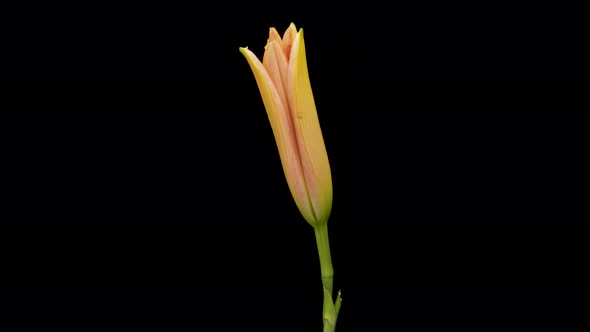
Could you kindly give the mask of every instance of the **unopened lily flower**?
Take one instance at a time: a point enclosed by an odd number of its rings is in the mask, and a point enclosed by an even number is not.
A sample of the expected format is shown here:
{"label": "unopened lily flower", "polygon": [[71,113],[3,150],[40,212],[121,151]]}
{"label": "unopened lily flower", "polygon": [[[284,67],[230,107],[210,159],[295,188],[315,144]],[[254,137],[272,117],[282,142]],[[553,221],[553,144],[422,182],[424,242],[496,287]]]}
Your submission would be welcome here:
{"label": "unopened lily flower", "polygon": [[278,148],[284,172],[292,195],[301,213],[307,221],[315,228],[326,223],[331,212],[332,200],[332,184],[330,168],[309,79],[302,28],[298,31],[292,22],[282,37],[275,28],[271,27],[262,62],[246,47],[239,50],[245,56],[253,72],[267,112]]}

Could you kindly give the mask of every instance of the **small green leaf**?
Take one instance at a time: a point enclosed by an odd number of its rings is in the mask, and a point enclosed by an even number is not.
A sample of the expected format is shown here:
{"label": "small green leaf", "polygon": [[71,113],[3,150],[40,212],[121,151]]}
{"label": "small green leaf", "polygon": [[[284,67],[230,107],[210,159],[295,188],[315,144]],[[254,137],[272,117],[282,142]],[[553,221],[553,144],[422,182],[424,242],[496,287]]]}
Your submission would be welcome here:
{"label": "small green leaf", "polygon": [[342,299],[341,296],[341,291],[342,290],[338,291],[338,292],[335,304],[335,316],[336,320],[337,320],[341,306]]}
{"label": "small green leaf", "polygon": [[329,321],[330,325],[335,326],[336,320],[336,314],[334,304],[332,300],[332,297],[328,290],[324,288],[324,311],[323,316],[325,321]]}

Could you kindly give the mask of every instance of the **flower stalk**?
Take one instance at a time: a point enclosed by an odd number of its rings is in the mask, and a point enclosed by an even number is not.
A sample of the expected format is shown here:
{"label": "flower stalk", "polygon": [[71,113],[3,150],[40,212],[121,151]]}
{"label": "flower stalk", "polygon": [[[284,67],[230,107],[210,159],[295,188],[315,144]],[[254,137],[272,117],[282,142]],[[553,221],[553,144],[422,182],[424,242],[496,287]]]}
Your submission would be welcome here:
{"label": "flower stalk", "polygon": [[332,264],[329,241],[327,223],[314,228],[320,263],[322,283],[324,296],[323,314],[324,328],[324,332],[333,332],[335,329],[337,319],[340,309],[342,299],[341,298],[341,293],[339,290],[335,304],[333,301],[333,280],[334,272]]}
{"label": "flower stalk", "polygon": [[324,299],[323,312],[324,332],[334,332],[337,318],[341,305],[340,291],[335,302],[333,298],[333,269],[329,243],[327,223],[332,208],[332,183],[330,167],[316,109],[308,73],[303,30],[298,31],[292,22],[282,38],[273,27],[270,31],[262,62],[246,47],[240,49],[250,66],[256,80],[274,135],[287,183],[296,204],[304,219],[314,228],[320,263]]}

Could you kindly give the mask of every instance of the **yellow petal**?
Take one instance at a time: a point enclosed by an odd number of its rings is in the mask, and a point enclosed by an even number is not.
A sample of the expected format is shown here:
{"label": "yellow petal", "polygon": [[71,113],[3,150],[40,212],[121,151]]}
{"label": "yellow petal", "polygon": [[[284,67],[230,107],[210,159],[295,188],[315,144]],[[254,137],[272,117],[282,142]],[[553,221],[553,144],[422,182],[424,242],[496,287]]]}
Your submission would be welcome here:
{"label": "yellow petal", "polygon": [[314,221],[314,216],[309,198],[301,163],[292,121],[287,105],[283,103],[278,91],[266,69],[256,56],[256,55],[246,48],[240,48],[240,52],[245,56],[252,70],[260,92],[262,97],[277,145],[286,179],[293,197],[301,213],[308,222]]}
{"label": "yellow petal", "polygon": [[294,123],[299,152],[305,180],[316,219],[321,223],[327,222],[332,207],[332,184],[330,167],[316,109],[308,72],[303,34],[302,28],[297,34],[294,40],[289,61],[288,86],[287,93],[291,111],[291,117]]}

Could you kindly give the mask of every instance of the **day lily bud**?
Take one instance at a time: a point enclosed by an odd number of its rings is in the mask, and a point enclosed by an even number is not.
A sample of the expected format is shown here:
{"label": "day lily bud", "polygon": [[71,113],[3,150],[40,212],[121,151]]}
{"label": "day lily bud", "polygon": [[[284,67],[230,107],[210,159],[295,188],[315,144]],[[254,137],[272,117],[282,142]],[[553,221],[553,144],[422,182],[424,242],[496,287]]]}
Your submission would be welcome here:
{"label": "day lily bud", "polygon": [[330,167],[314,101],[308,73],[302,28],[298,32],[293,22],[281,38],[276,29],[271,27],[262,62],[246,47],[239,50],[245,56],[253,72],[267,112],[278,148],[284,172],[292,195],[301,213],[309,224],[315,227],[326,223],[330,214],[332,203],[332,184]]}

